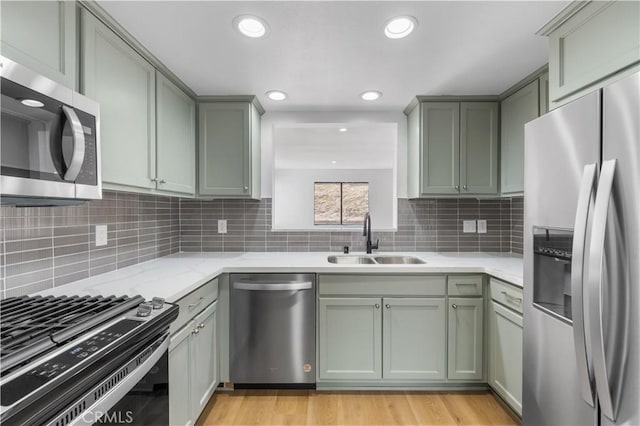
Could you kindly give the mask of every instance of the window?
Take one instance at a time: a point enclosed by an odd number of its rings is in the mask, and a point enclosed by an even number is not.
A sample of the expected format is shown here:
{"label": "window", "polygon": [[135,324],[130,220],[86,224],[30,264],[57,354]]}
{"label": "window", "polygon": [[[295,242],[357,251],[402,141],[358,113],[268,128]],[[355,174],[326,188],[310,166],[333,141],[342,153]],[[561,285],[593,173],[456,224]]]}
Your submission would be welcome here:
{"label": "window", "polygon": [[314,182],[314,225],[346,225],[361,224],[365,215],[368,210],[369,186],[368,182]]}

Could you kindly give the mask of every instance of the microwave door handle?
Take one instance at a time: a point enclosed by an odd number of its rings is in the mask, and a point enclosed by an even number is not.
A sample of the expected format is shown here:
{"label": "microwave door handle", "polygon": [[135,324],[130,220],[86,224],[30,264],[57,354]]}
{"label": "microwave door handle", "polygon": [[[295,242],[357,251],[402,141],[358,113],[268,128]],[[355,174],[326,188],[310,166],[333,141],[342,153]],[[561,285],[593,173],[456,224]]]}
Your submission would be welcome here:
{"label": "microwave door handle", "polygon": [[[618,317],[627,314],[622,306],[618,312],[617,306],[609,311],[609,321],[615,321],[623,329],[621,333],[614,333],[608,337],[608,344],[605,343],[605,321],[603,309],[604,299],[604,284],[605,274],[610,274],[616,271],[605,271],[605,251],[607,224],[608,217],[611,213],[610,208],[612,203],[613,187],[616,165],[616,160],[603,161],[594,209],[593,226],[591,237],[588,276],[588,305],[593,364],[596,388],[602,413],[612,421],[616,420],[621,393],[621,386],[623,379],[624,358],[613,359],[617,354],[607,351],[607,347],[614,347],[619,354],[626,354],[627,349],[626,320]],[[622,289],[614,286],[621,286],[625,283],[611,280],[610,292],[607,296],[610,301],[615,300]],[[619,238],[619,235],[614,235],[613,238]],[[611,331],[611,326],[606,329]]]}
{"label": "microwave door handle", "polygon": [[593,372],[590,368],[586,345],[584,301],[585,294],[583,289],[585,281],[583,274],[589,212],[592,207],[595,189],[596,173],[596,163],[585,165],[580,187],[575,220],[571,267],[571,287],[572,299],[571,304],[573,323],[574,348],[576,356],[582,399],[594,408],[594,393]]}
{"label": "microwave door handle", "polygon": [[63,104],[62,109],[69,123],[72,132],[73,146],[73,151],[71,159],[66,172],[63,178],[66,181],[75,181],[80,171],[84,161],[85,149],[85,145],[84,132],[80,121],[75,111],[71,108]]}

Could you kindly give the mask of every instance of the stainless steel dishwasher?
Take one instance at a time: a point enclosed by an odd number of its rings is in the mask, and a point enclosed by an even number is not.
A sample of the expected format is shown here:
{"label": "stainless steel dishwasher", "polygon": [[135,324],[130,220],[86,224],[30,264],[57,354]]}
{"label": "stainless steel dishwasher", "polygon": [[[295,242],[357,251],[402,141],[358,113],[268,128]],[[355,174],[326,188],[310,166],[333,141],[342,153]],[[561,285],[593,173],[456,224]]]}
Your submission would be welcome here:
{"label": "stainless steel dishwasher", "polygon": [[316,295],[315,274],[230,274],[230,378],[236,388],[249,387],[297,387],[302,388],[315,387],[315,316]]}

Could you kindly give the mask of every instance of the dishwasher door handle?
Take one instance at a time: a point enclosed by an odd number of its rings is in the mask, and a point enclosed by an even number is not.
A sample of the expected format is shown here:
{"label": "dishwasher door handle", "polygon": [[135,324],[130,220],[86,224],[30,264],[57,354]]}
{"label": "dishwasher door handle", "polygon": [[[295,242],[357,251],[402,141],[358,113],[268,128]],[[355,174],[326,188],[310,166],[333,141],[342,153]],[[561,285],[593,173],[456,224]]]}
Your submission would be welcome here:
{"label": "dishwasher door handle", "polygon": [[267,282],[252,281],[248,282],[235,282],[232,287],[239,290],[262,291],[281,291],[304,290],[312,289],[312,282],[286,282],[282,283],[272,282]]}

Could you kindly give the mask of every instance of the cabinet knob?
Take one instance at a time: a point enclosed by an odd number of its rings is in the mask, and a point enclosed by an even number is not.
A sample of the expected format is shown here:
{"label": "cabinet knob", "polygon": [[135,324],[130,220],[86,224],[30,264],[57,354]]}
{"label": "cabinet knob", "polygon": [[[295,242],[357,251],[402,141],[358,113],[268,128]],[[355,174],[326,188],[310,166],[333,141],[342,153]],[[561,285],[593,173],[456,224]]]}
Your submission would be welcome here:
{"label": "cabinet knob", "polygon": [[160,182],[158,183],[162,184],[166,183],[166,180],[162,179],[158,181]]}
{"label": "cabinet knob", "polygon": [[464,186],[463,184],[463,189],[466,190],[468,189],[466,183]]}
{"label": "cabinet knob", "polygon": [[249,187],[248,189],[248,186],[245,186],[244,189],[244,191],[248,191]]}
{"label": "cabinet knob", "polygon": [[386,304],[385,306],[388,310],[389,308],[390,310],[391,306],[390,304]]}
{"label": "cabinet knob", "polygon": [[457,305],[456,304],[452,304],[452,308],[455,309],[457,309]]}
{"label": "cabinet knob", "polygon": [[202,323],[197,327],[200,329],[201,329],[205,328],[205,324],[203,323]]}
{"label": "cabinet knob", "polygon": [[374,305],[376,309],[379,309],[380,308],[380,304],[375,303],[377,304]]}
{"label": "cabinet knob", "polygon": [[192,334],[197,334],[199,333],[199,329],[197,326],[192,332]]}
{"label": "cabinet knob", "polygon": [[457,190],[459,190],[459,185],[455,185],[454,189],[455,188]]}
{"label": "cabinet knob", "polygon": [[156,178],[151,178],[149,179],[153,182],[158,182],[158,179]]}

